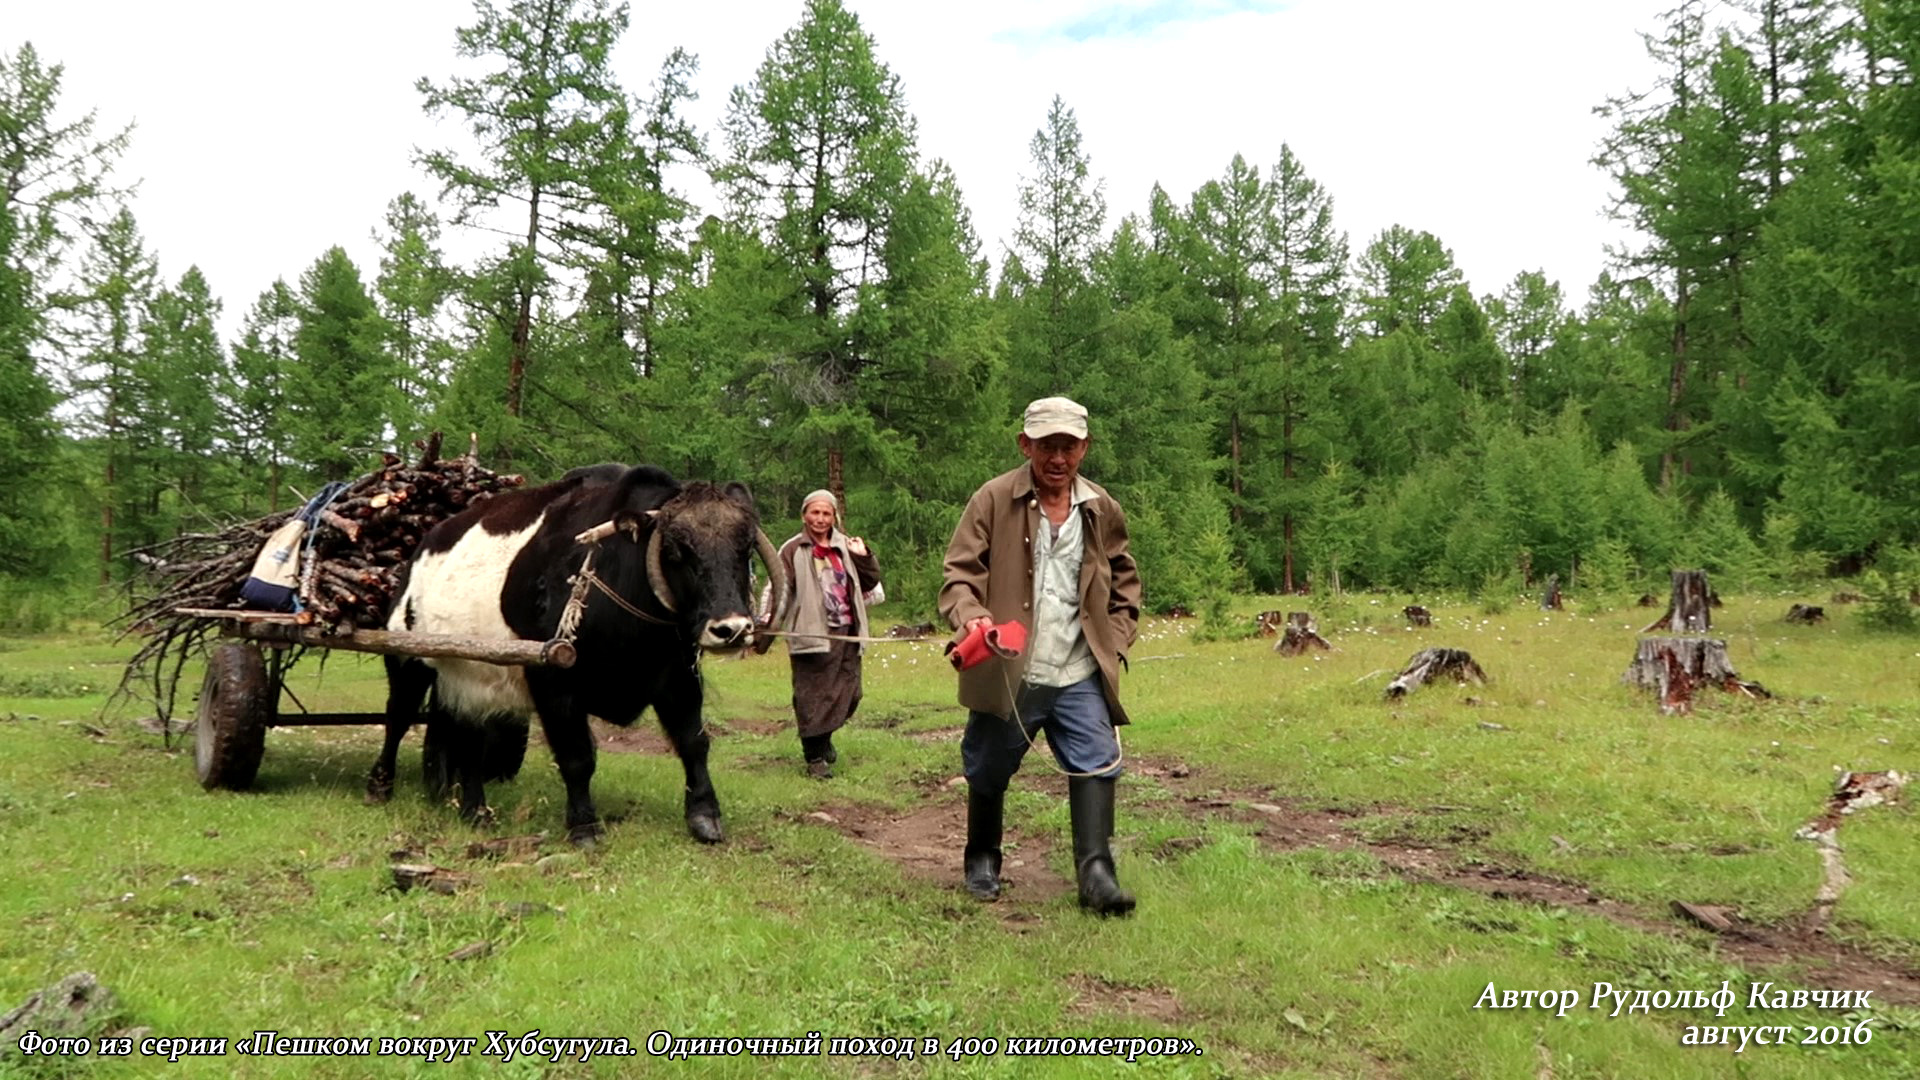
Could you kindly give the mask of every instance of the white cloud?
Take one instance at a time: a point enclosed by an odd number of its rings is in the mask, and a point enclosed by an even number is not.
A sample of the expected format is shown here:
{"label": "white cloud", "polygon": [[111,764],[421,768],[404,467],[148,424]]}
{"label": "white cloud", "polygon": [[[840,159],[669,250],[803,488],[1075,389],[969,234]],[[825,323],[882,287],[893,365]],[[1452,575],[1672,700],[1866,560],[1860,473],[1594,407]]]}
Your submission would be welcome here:
{"label": "white cloud", "polygon": [[[1356,249],[1394,222],[1433,232],[1451,247],[1477,293],[1497,291],[1519,271],[1542,267],[1578,299],[1603,265],[1602,245],[1625,234],[1602,216],[1610,184],[1588,161],[1604,129],[1592,106],[1652,79],[1636,30],[1652,28],[1662,4],[1641,0],[1599,6],[1482,0],[1440,5],[1420,0],[1211,0],[1190,4],[986,0],[970,6],[853,2],[906,91],[924,154],[945,158],[957,173],[988,251],[997,259],[1011,227],[1029,140],[1057,92],[1077,113],[1096,176],[1104,178],[1111,219],[1144,209],[1153,182],[1181,201],[1238,153],[1266,167],[1286,142],[1335,198],[1336,221]],[[97,109],[105,126],[138,121],[122,173],[143,180],[133,208],[169,279],[197,263],[226,302],[229,327],[276,276],[294,280],[328,245],[343,244],[370,276],[378,256],[368,237],[394,194],[432,188],[411,163],[413,147],[450,145],[464,138],[456,121],[426,118],[413,83],[454,70],[453,30],[473,16],[463,0],[160,3],[119,1],[15,5],[1,49],[32,41],[45,60],[66,65],[65,109]],[[694,117],[718,149],[717,124],[732,86],[748,80],[775,38],[800,18],[797,1],[637,6],[616,63],[628,89],[643,89],[670,48],[683,45],[702,60]]]}

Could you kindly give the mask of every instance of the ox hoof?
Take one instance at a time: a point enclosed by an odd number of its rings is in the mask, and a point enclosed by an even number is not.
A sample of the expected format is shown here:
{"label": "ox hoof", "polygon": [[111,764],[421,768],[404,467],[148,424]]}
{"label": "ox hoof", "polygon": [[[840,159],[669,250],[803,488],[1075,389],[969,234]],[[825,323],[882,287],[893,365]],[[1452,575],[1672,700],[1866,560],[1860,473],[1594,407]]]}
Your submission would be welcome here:
{"label": "ox hoof", "polygon": [[390,801],[393,791],[393,780],[391,776],[382,777],[377,775],[369,778],[366,789],[364,801],[366,805],[383,805]]}
{"label": "ox hoof", "polygon": [[598,822],[585,824],[571,827],[568,834],[569,842],[578,849],[590,850],[596,847],[603,828]]}
{"label": "ox hoof", "polygon": [[725,838],[719,816],[715,814],[697,814],[687,817],[688,829],[692,836],[703,843],[714,844],[723,842]]}

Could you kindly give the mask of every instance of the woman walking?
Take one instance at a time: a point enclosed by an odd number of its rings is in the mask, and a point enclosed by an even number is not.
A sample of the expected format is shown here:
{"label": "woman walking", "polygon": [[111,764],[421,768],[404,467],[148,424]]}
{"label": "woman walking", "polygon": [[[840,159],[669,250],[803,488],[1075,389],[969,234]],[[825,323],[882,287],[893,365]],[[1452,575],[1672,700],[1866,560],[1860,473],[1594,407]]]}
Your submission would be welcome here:
{"label": "woman walking", "polygon": [[808,494],[802,502],[802,531],[787,541],[779,552],[795,591],[784,626],[791,659],[794,710],[808,775],[822,780],[831,778],[837,755],[831,736],[852,716],[861,698],[861,659],[865,642],[841,639],[868,636],[867,606],[884,599],[878,562],[860,537],[848,537],[842,529],[838,503],[830,491],[823,489]]}

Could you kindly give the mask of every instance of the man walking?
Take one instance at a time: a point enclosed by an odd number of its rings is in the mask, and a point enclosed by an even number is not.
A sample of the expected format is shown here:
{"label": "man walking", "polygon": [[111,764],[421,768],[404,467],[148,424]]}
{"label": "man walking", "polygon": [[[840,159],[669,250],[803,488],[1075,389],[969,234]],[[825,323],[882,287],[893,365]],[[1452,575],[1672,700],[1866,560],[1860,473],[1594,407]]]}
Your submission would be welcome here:
{"label": "man walking", "polygon": [[961,750],[969,794],[964,874],[967,891],[985,901],[998,897],[1004,795],[1036,731],[1044,731],[1050,749],[1068,778],[1079,904],[1100,915],[1126,914],[1136,903],[1119,885],[1110,848],[1120,753],[1114,726],[1128,722],[1118,698],[1118,674],[1136,633],[1141,593],[1123,511],[1107,491],[1078,475],[1089,441],[1087,410],[1064,396],[1034,400],[1027,408],[1018,444],[1027,463],[984,484],[970,499],[947,550],[939,611],[957,631],[952,648],[976,630],[1014,620],[1028,627],[1028,650],[1013,659],[992,656],[960,673],[959,700],[970,712]]}

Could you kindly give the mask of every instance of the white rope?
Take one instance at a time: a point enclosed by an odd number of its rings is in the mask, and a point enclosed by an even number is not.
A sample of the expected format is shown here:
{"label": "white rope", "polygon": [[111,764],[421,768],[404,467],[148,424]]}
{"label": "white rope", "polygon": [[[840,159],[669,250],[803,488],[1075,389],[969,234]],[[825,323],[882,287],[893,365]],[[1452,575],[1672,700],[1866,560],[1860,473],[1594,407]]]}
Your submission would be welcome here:
{"label": "white rope", "polygon": [[[1098,778],[1118,767],[1124,762],[1124,748],[1121,742],[1117,725],[1112,724],[1110,717],[1109,722],[1116,745],[1116,756],[1113,761],[1094,770],[1085,772],[1076,772],[1067,770],[1054,761],[1050,751],[1047,761],[1049,767],[1059,774],[1071,778]],[[1009,666],[1003,664],[1002,671],[1009,695],[1010,719],[1022,734],[1031,750],[1036,748],[1035,741],[1020,718],[1017,705],[1018,695],[1014,690]]]}

